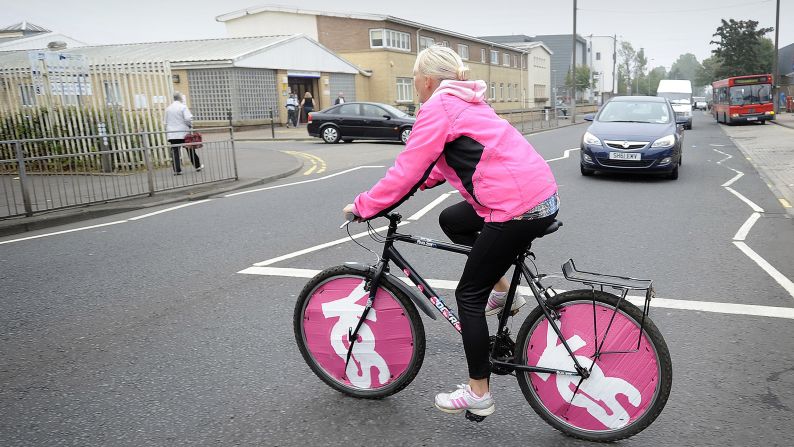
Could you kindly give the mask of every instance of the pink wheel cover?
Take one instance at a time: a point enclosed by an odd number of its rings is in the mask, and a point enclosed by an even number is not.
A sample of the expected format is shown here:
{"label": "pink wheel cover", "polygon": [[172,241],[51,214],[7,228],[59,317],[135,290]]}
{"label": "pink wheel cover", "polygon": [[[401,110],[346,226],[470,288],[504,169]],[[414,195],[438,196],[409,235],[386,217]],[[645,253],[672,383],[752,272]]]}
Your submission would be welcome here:
{"label": "pink wheel cover", "polygon": [[[658,368],[656,354],[644,333],[638,352],[623,354],[604,354],[596,363],[589,378],[583,381],[575,397],[573,393],[580,379],[576,376],[530,373],[530,382],[546,409],[563,422],[583,430],[600,431],[618,429],[627,425],[643,415],[651,404],[658,381]],[[594,320],[592,303],[572,303],[564,306],[561,310],[560,328],[563,335],[582,366],[589,369],[595,349],[593,324]],[[572,371],[575,365],[547,320],[543,319],[532,333],[526,355],[529,365]],[[639,331],[639,325],[618,311],[601,352],[636,350]],[[599,344],[613,314],[610,308],[596,303],[596,320]]]}
{"label": "pink wheel cover", "polygon": [[303,316],[303,335],[311,355],[330,377],[343,384],[364,389],[376,389],[387,385],[404,373],[413,355],[413,338],[410,324],[405,311],[395,297],[387,289],[379,288],[373,306],[359,332],[359,339],[354,346],[352,355],[345,373],[345,360],[348,347],[348,331],[355,329],[370,293],[364,290],[364,278],[347,276],[333,278],[317,287],[308,301]]}

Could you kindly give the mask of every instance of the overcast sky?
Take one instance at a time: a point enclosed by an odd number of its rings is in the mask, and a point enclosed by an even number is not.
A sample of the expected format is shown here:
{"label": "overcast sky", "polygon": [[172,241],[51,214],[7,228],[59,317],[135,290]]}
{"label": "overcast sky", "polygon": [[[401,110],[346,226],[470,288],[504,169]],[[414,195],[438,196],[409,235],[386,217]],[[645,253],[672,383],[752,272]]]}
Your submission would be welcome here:
{"label": "overcast sky", "polygon": [[[262,4],[280,4],[294,8],[343,12],[386,14],[474,36],[509,34],[569,34],[572,30],[572,0],[509,0],[500,2],[467,0],[401,0],[388,2],[356,0],[286,0],[267,2],[246,0],[0,0],[1,27],[25,20],[91,44],[120,43],[225,37],[225,26],[214,19],[218,15]],[[776,0],[578,0],[577,32],[582,35],[618,35],[638,48],[643,47],[653,66],[664,65],[668,69],[681,53],[691,52],[701,61],[711,55],[709,42],[721,19],[758,20],[761,27],[774,27]],[[780,23],[780,48],[794,42],[794,0],[781,0]],[[774,32],[767,35],[774,40]]]}

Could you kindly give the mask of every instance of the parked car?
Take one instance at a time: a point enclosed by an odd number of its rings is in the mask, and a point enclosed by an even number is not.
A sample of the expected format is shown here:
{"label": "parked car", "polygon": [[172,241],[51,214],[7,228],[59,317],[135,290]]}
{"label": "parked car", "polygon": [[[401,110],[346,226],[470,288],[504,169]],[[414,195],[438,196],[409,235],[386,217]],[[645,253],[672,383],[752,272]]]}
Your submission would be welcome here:
{"label": "parked car", "polygon": [[568,115],[568,107],[562,100],[558,99],[555,103],[555,107],[554,107],[557,111],[557,116],[567,117]]}
{"label": "parked car", "polygon": [[351,102],[333,106],[318,112],[313,112],[309,114],[307,129],[310,136],[321,138],[327,143],[350,142],[356,139],[379,140],[392,140],[406,142],[410,134],[415,118],[402,111],[390,105],[370,102]]}
{"label": "parked car", "polygon": [[587,176],[597,171],[608,172],[637,172],[665,174],[669,179],[677,179],[682,159],[683,137],[683,128],[689,118],[675,113],[669,101],[662,97],[640,96],[614,97],[603,105],[597,114],[586,114],[584,119],[592,122],[583,137],[581,145],[580,166],[581,174]]}

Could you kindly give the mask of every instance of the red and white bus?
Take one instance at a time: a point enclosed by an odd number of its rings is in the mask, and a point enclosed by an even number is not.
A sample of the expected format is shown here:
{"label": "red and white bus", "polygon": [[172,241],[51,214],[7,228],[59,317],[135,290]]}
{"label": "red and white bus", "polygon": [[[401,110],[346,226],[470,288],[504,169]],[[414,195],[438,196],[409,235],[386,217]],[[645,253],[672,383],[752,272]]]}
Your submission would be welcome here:
{"label": "red and white bus", "polygon": [[739,76],[712,82],[713,92],[712,114],[718,122],[729,124],[741,122],[748,122],[759,121],[763,123],[769,120],[773,120],[775,116],[772,92],[772,76],[768,74],[759,75]]}

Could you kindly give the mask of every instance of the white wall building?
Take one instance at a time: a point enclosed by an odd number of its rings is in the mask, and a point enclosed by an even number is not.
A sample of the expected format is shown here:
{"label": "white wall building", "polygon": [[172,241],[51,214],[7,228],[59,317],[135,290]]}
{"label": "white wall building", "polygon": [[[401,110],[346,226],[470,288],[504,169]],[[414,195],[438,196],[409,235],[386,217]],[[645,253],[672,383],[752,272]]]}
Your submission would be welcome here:
{"label": "white wall building", "polygon": [[590,60],[589,60],[594,82],[593,95],[599,103],[604,98],[603,94],[617,94],[616,69],[616,36],[595,36],[591,35],[587,37],[590,48],[589,54]]}

